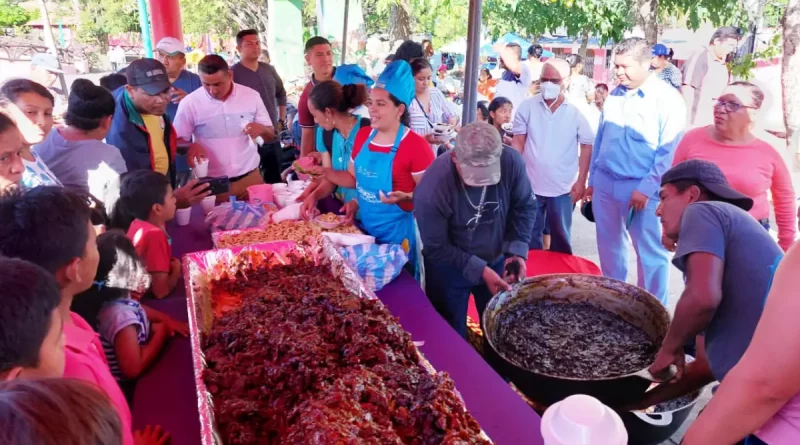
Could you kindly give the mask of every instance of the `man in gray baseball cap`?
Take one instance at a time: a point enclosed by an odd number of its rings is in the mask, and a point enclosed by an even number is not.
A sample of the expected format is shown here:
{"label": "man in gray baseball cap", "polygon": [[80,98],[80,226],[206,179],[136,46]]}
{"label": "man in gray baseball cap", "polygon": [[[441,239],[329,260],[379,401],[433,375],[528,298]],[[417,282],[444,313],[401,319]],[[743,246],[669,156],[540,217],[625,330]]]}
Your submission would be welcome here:
{"label": "man in gray baseball cap", "polygon": [[465,126],[460,130],[453,150],[438,157],[426,171],[414,192],[415,212],[422,241],[425,272],[426,293],[436,309],[462,336],[466,337],[466,319],[469,294],[474,296],[478,310],[481,315],[493,294],[511,287],[509,283],[525,277],[528,248],[536,211],[535,200],[521,154],[510,147],[504,147],[498,131],[487,123],[478,122]]}
{"label": "man in gray baseball cap", "polygon": [[[644,408],[691,393],[714,380],[722,381],[743,355],[749,344],[759,320],[774,271],[783,255],[782,250],[768,232],[747,212],[753,205],[752,199],[732,188],[717,165],[704,160],[688,160],[673,167],[662,176],[659,205],[656,212],[661,222],[664,235],[677,242],[673,263],[684,275],[686,285],[675,310],[674,318],[650,371],[657,374],[674,364],[679,368],[678,380],[668,385],[661,385],[646,394],[645,399],[632,408]],[[696,360],[688,365],[685,361],[684,346],[693,340],[697,343]]]}

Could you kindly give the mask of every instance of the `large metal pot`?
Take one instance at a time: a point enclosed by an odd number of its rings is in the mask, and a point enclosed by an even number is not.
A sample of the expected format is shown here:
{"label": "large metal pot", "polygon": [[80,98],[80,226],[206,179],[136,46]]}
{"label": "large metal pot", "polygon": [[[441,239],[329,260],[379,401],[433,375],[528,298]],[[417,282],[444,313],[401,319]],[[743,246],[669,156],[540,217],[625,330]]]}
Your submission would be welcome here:
{"label": "large metal pot", "polygon": [[490,300],[482,318],[486,342],[490,347],[488,359],[528,397],[539,403],[550,405],[574,394],[586,394],[594,397],[610,407],[620,407],[639,400],[654,380],[645,369],[628,375],[596,379],[580,379],[540,373],[526,368],[497,350],[494,341],[498,321],[503,317],[504,312],[518,305],[525,305],[544,300],[568,303],[586,302],[610,311],[642,330],[659,346],[667,333],[670,321],[668,312],[654,296],[635,286],[616,280],[599,276],[576,274],[553,274],[529,278],[512,291],[499,293]]}
{"label": "large metal pot", "polygon": [[656,413],[647,413],[643,411],[632,411],[621,413],[620,414],[629,436],[629,445],[657,445],[663,443],[678,431],[685,422],[699,399],[701,391],[698,391],[692,394],[691,402],[673,410]]}

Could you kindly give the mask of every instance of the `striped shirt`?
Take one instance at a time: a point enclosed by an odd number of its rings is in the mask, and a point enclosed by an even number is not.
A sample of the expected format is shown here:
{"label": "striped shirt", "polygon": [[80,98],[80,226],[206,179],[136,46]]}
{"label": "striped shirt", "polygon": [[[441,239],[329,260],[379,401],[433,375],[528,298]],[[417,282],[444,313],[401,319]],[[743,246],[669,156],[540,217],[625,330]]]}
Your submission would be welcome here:
{"label": "striped shirt", "polygon": [[[413,99],[409,107],[410,121],[410,128],[416,133],[423,136],[433,133],[435,125],[439,123],[448,123],[450,119],[454,116],[443,94],[439,89],[432,87],[428,89],[430,97],[429,104],[429,110],[424,110],[420,101],[416,98]],[[439,144],[434,144],[438,147]]]}
{"label": "striped shirt", "polygon": [[129,326],[134,326],[137,332],[137,340],[140,345],[147,343],[150,333],[150,323],[144,310],[138,302],[132,299],[125,298],[105,304],[98,314],[98,327],[104,351],[112,374],[118,381],[127,380],[120,369],[114,346],[115,338],[120,331]]}

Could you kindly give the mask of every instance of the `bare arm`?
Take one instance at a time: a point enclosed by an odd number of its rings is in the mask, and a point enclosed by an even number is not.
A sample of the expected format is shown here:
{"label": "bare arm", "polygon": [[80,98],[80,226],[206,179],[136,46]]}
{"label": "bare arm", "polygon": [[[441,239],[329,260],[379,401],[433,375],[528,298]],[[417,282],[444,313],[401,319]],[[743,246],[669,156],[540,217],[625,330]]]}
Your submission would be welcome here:
{"label": "bare arm", "polygon": [[588,178],[590,162],[591,162],[592,144],[580,144],[579,167],[579,175],[578,180],[583,184],[585,184]]}
{"label": "bare arm", "polygon": [[735,443],[760,428],[771,418],[793,397],[800,393],[800,355],[792,352],[800,349],[800,325],[797,321],[797,315],[800,311],[800,301],[797,297],[797,290],[800,286],[797,272],[800,267],[800,245],[795,244],[787,253],[778,268],[763,312],[750,345],[739,362],[727,375],[710,403],[691,427],[684,438],[684,445],[719,445]]}
{"label": "bare arm", "polygon": [[681,93],[683,97],[686,104],[687,125],[691,125],[694,115],[693,105],[695,100],[695,94],[697,94],[695,88],[688,84],[684,84],[681,88]]}
{"label": "bare arm", "polygon": [[305,156],[315,151],[315,141],[316,143],[315,129],[303,127],[301,131],[302,132],[301,139],[301,156]]}
{"label": "bare arm", "polygon": [[493,48],[498,54],[502,60],[507,69],[516,75],[520,75],[522,70],[521,66],[522,64],[521,60],[517,59],[516,55],[513,49],[510,48],[505,45],[499,44],[501,45],[495,45]]}
{"label": "bare arm", "polygon": [[325,179],[334,184],[346,188],[355,188],[356,182],[354,175],[354,168],[352,160],[348,167],[348,171],[337,171],[332,169],[326,170],[324,179]]}
{"label": "bare arm", "polygon": [[512,147],[521,153],[523,153],[524,148],[527,136],[526,134],[516,134],[513,136],[512,143]]}
{"label": "bare arm", "polygon": [[139,377],[153,362],[164,347],[168,335],[168,331],[164,325],[159,323],[153,323],[152,328],[152,336],[146,344],[142,345],[138,343],[137,332],[135,326],[129,326],[118,332],[114,339],[114,348],[117,358],[120,370],[125,377],[132,379]]}
{"label": "bare arm", "polygon": [[151,274],[152,279],[151,290],[155,298],[162,299],[168,296],[175,288],[181,276],[180,262],[174,259],[172,259],[170,263],[170,273],[159,272],[155,272]]}

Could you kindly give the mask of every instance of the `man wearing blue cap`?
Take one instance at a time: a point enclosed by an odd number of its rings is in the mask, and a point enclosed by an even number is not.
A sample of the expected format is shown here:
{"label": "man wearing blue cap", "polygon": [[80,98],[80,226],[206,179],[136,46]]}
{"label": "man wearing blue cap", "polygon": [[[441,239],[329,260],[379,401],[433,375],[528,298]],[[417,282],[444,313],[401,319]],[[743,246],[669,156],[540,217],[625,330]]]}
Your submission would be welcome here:
{"label": "man wearing blue cap", "polygon": [[281,182],[280,154],[281,154],[280,134],[286,127],[286,113],[287,95],[282,80],[273,65],[258,61],[262,53],[260,39],[257,31],[253,29],[241,30],[236,36],[237,48],[242,60],[231,67],[234,82],[252,89],[259,93],[272,122],[275,124],[276,136],[272,141],[267,141],[258,147],[260,162],[259,168],[264,179],[268,183]]}
{"label": "man wearing blue cap", "polygon": [[421,276],[418,250],[420,245],[416,238],[413,197],[417,184],[434,158],[426,139],[409,130],[408,107],[415,94],[415,84],[409,64],[401,60],[397,60],[386,67],[371,92],[367,105],[369,109],[372,128],[361,128],[356,136],[348,172],[332,172],[325,177],[341,187],[355,187],[357,198],[345,204],[344,211],[351,218],[360,213],[363,228],[379,242],[402,245],[409,254],[409,268],[413,269],[417,278]]}
{"label": "man wearing blue cap", "polygon": [[675,88],[680,90],[682,83],[682,75],[679,69],[673,65],[670,61],[673,52],[664,45],[661,44],[654,45],[652,53],[653,57],[651,61],[651,69],[657,76],[657,77],[666,82]]}

